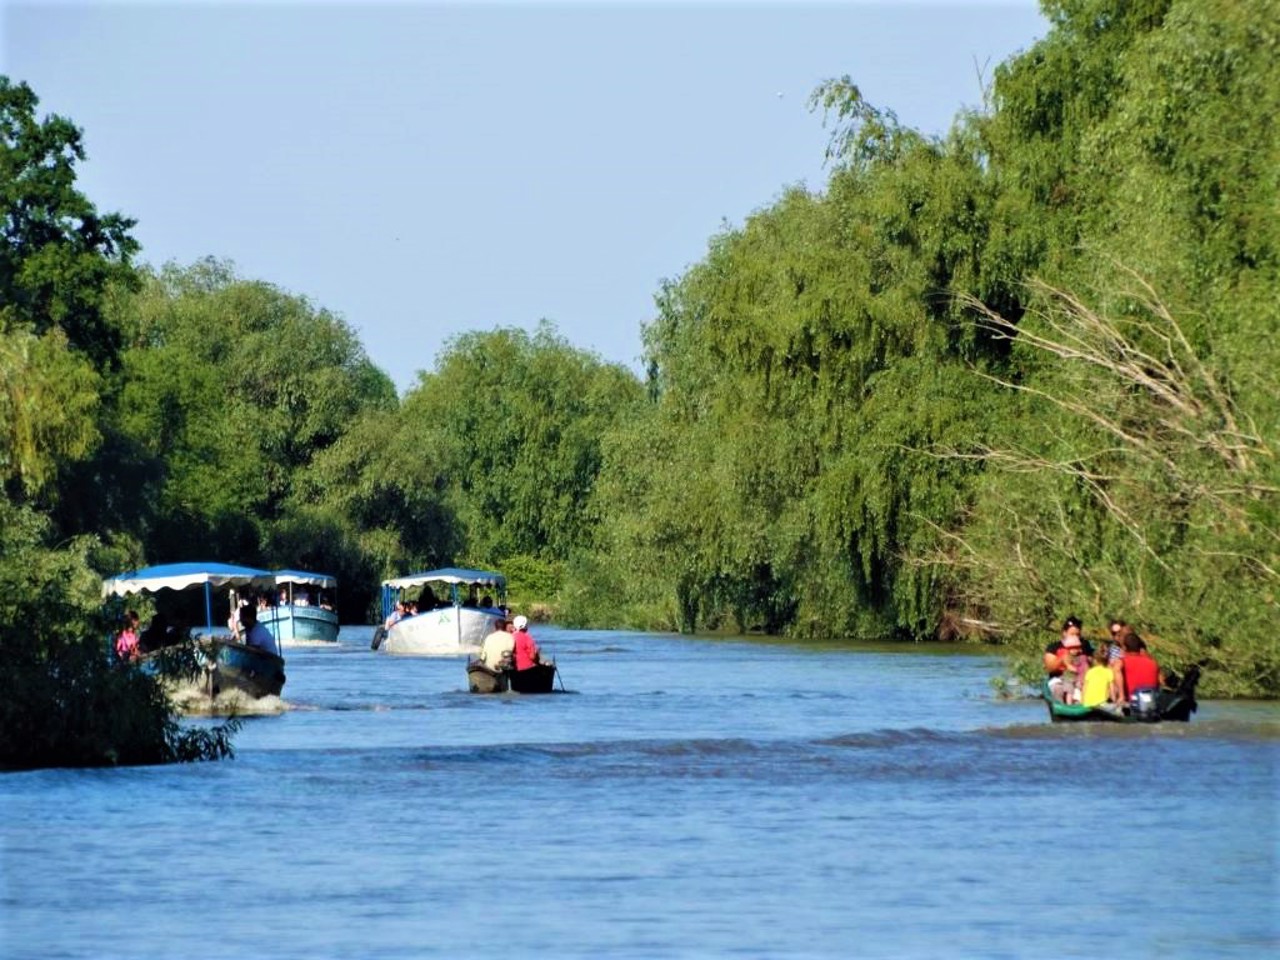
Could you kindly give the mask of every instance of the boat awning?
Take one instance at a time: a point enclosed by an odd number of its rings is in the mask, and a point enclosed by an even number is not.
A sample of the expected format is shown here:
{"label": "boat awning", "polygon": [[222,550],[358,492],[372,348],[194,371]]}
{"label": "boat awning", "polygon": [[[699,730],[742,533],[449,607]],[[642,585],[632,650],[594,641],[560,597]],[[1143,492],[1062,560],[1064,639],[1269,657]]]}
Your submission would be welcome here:
{"label": "boat awning", "polygon": [[227,564],[203,562],[187,562],[156,566],[125,572],[103,581],[103,597],[124,596],[137,593],[154,592],[165,589],[181,590],[196,586],[209,585],[214,587],[246,585],[270,576],[270,571]]}
{"label": "boat awning", "polygon": [[415,573],[400,578],[384,581],[382,586],[394,589],[400,589],[418,586],[433,582],[440,582],[452,584],[467,584],[490,585],[505,589],[506,581],[504,576],[498,572],[461,568],[444,568],[436,570]]}
{"label": "boat awning", "polygon": [[293,570],[276,570],[269,574],[272,583],[276,585],[287,584],[305,584],[327,589],[336,589],[337,581],[335,577],[327,574]]}

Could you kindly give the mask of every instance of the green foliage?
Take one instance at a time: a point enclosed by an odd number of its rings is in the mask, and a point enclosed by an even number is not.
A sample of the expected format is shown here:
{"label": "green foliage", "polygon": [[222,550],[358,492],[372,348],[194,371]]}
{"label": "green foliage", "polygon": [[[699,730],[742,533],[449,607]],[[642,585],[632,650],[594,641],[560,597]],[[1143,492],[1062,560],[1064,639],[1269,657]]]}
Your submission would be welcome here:
{"label": "green foliage", "polygon": [[[1277,260],[1278,142],[1270,128],[1280,92],[1275,52],[1280,45],[1280,8],[1272,2],[1257,6],[1234,4],[1071,5],[1045,42],[1007,67],[997,81],[999,112],[988,126],[999,167],[1019,186],[1002,199],[1020,231],[1040,230],[1039,252],[1021,265],[1057,281],[1027,288],[1031,312],[996,324],[1018,347],[1005,380],[1021,392],[1000,398],[1002,417],[982,455],[997,470],[982,479],[974,512],[950,558],[968,570],[965,595],[1010,633],[1028,658],[1043,639],[1027,635],[1073,610],[1094,619],[1121,614],[1147,633],[1157,654],[1175,666],[1204,661],[1206,694],[1277,696],[1276,575],[1280,562],[1275,441],[1280,434],[1280,397],[1275,389]],[[1035,165],[1052,155],[1052,175]]]}
{"label": "green foliage", "polygon": [[371,365],[351,331],[341,320],[267,284],[239,280],[229,265],[208,259],[184,270],[171,266],[158,273],[146,272],[141,292],[114,304],[129,338],[111,424],[120,441],[109,452],[124,461],[126,475],[143,486],[150,511],[137,519],[152,557],[182,559],[197,554],[239,558],[243,562],[272,559],[262,548],[268,529],[288,511],[297,481],[317,456],[337,443],[366,410],[393,410],[397,404],[391,383]]}
{"label": "green foliage", "polygon": [[1275,438],[1280,435],[1280,394],[1274,389],[1280,141],[1271,131],[1280,96],[1277,4],[1076,1],[1045,4],[1053,28],[1041,43],[997,68],[990,112],[961,117],[945,140],[929,140],[868,103],[848,77],[821,85],[811,101],[832,119],[832,176],[823,195],[794,191],[711,242],[706,258],[660,292],[657,319],[645,330],[650,405],[607,438],[591,511],[601,519],[595,553],[574,555],[563,591],[566,613],[578,622],[623,622],[690,629],[722,625],[803,634],[974,634],[1008,640],[1025,663],[1065,612],[1133,619],[1172,666],[1206,662],[1205,692],[1276,695],[1277,497]]}
{"label": "green foliage", "polygon": [[88,456],[99,437],[96,422],[99,378],[83,357],[67,351],[66,336],[57,328],[41,336],[19,329],[9,332],[0,331],[0,480],[13,500],[57,493],[49,488],[61,465]]}
{"label": "green foliage", "polygon": [[83,353],[97,370],[114,365],[120,345],[118,330],[103,316],[103,300],[111,283],[133,281],[129,260],[138,247],[128,232],[135,222],[115,214],[101,214],[75,187],[75,164],[86,159],[80,131],[63,117],[36,118],[38,99],[27,85],[0,75],[0,240],[0,333],[21,329],[40,337],[53,330],[60,330],[71,347]]}
{"label": "green foliage", "polygon": [[177,724],[159,678],[114,661],[108,650],[108,624],[100,611],[101,579],[86,563],[93,542],[82,539],[55,549],[47,545],[49,522],[27,507],[0,502],[0,768],[145,764],[228,757],[234,725],[204,730],[184,730]]}
{"label": "green foliage", "polygon": [[524,555],[551,561],[563,558],[593,535],[587,502],[601,465],[600,438],[640,400],[640,386],[628,371],[570,347],[544,322],[533,336],[513,328],[456,337],[403,402],[401,443],[417,457],[430,458],[442,479],[448,503],[462,527],[467,556],[484,565],[497,566],[506,558]]}

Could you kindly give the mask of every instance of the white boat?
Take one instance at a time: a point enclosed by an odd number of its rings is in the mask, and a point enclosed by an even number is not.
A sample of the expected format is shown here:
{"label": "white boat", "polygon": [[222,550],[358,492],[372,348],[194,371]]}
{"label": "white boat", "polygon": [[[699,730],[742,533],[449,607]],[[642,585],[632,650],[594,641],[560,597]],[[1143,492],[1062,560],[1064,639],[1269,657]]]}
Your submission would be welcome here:
{"label": "white boat", "polygon": [[502,574],[490,571],[456,568],[444,568],[384,581],[382,587],[384,623],[394,614],[397,602],[412,601],[418,604],[418,613],[404,617],[388,627],[380,626],[375,633],[372,648],[392,654],[434,656],[456,656],[477,653],[484,638],[506,617],[505,602],[506,580]]}
{"label": "white boat", "polygon": [[336,643],[339,631],[339,617],[334,605],[337,582],[331,575],[293,570],[279,570],[271,572],[266,582],[255,581],[253,585],[270,591],[273,605],[259,611],[259,622],[269,630],[281,646],[297,646]]}

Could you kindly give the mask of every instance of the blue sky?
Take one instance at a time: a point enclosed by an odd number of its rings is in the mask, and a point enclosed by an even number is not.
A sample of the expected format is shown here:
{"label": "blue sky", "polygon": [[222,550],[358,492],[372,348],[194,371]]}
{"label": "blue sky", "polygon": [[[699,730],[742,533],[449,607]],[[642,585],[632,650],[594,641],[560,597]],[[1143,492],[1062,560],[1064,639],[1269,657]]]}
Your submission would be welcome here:
{"label": "blue sky", "polygon": [[456,333],[553,321],[569,343],[640,371],[641,333],[660,285],[702,258],[711,236],[773,202],[788,185],[822,189],[827,131],[806,101],[821,80],[848,74],[871,102],[926,133],[945,133],[957,111],[981,102],[979,74],[1044,36],[1048,26],[1032,0],[1002,2],[684,3],[79,3],[6,1],[0,8],[0,71],[33,87],[43,113],[64,114],[84,130],[88,155],[79,184],[96,206],[135,217],[143,262],[188,264],[207,255],[233,260],[241,276],[272,282],[340,315],[355,329],[372,359],[405,391]]}

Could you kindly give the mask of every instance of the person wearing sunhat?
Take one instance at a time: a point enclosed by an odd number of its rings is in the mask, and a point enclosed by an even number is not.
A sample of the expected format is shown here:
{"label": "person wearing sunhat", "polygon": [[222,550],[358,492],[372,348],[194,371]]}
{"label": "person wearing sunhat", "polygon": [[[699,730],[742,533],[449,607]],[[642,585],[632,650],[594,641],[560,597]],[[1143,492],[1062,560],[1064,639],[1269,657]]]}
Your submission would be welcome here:
{"label": "person wearing sunhat", "polygon": [[514,653],[515,667],[517,671],[529,669],[540,662],[540,650],[528,630],[528,619],[523,615],[518,615],[513,619],[514,635]]}

